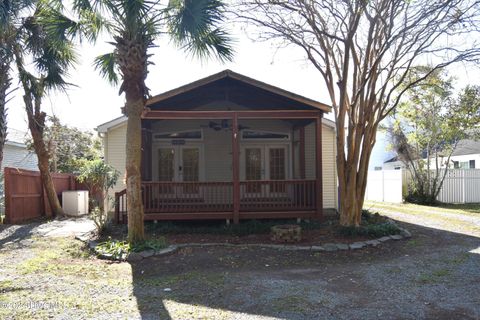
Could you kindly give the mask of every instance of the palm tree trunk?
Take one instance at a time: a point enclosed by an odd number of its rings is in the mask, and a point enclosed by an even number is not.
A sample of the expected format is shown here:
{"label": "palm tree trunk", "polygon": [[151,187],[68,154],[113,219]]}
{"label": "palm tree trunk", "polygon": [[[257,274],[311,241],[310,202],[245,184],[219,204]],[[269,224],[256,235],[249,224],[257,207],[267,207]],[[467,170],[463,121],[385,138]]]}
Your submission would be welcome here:
{"label": "palm tree trunk", "polygon": [[7,132],[7,116],[6,112],[7,94],[11,84],[11,79],[9,76],[9,65],[2,62],[0,62],[0,168],[2,167],[3,159],[3,151],[6,140]]}
{"label": "palm tree trunk", "polygon": [[126,149],[126,176],[127,198],[128,226],[128,241],[133,243],[143,241],[144,239],[144,215],[141,191],[141,116],[144,106],[144,100],[142,96],[132,97],[131,98],[127,90],[126,95],[126,104],[125,109],[128,117],[127,124]]}

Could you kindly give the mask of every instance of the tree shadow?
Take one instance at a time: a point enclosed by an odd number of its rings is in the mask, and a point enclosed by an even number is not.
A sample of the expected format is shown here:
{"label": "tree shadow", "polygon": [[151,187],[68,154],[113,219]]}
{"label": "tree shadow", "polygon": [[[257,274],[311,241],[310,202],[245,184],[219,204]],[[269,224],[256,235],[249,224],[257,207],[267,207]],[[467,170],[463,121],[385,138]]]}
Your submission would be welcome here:
{"label": "tree shadow", "polygon": [[1,231],[0,235],[6,235],[0,239],[0,250],[7,244],[14,244],[21,247],[27,245],[22,245],[22,242],[31,238],[33,230],[40,225],[37,223],[29,223],[31,224],[19,225],[3,225]]}
{"label": "tree shadow", "polygon": [[[132,272],[133,293],[142,319],[165,319],[230,318],[248,319],[255,316],[285,319],[308,319],[348,317],[383,318],[395,317],[406,318],[424,317],[445,318],[466,314],[474,318],[480,317],[480,308],[471,302],[474,296],[480,296],[480,282],[477,275],[480,264],[480,238],[403,222],[397,222],[412,232],[413,238],[396,241],[390,241],[379,246],[355,250],[332,252],[293,251],[240,247],[236,248],[214,247],[186,248],[168,256],[148,258],[131,264]],[[444,307],[435,303],[436,294],[446,286],[453,286],[452,291],[465,296],[452,298],[452,302]],[[411,285],[415,285],[413,300],[405,293]],[[397,286],[377,284],[390,281]],[[476,271],[469,270],[476,267]]]}

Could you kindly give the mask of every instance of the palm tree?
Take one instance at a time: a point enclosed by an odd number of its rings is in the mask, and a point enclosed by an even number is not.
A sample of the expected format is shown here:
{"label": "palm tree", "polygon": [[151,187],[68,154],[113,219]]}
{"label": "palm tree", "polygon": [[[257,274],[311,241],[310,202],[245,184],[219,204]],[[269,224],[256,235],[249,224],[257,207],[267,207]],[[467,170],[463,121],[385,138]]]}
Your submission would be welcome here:
{"label": "palm tree", "polygon": [[128,241],[133,242],[144,241],[144,221],[141,191],[141,115],[150,92],[145,83],[148,73],[149,57],[148,50],[154,46],[154,42],[161,34],[167,34],[178,45],[197,56],[202,58],[214,55],[221,60],[230,60],[233,55],[230,40],[226,33],[220,26],[223,20],[222,12],[225,4],[220,0],[170,0],[167,6],[161,6],[159,1],[125,0],[74,0],[74,8],[82,18],[92,13],[109,18],[106,26],[113,39],[113,52],[102,55],[96,59],[95,65],[102,75],[114,84],[121,82],[119,94],[125,93],[126,102],[123,111],[128,118],[127,122],[126,151],[126,173],[128,224]]}
{"label": "palm tree", "polygon": [[52,212],[57,215],[65,215],[58,199],[49,169],[49,153],[43,138],[46,114],[41,108],[43,99],[48,91],[53,89],[64,90],[70,85],[65,80],[69,68],[74,64],[76,57],[72,41],[67,39],[66,34],[48,32],[48,21],[54,17],[58,20],[62,19],[61,7],[60,2],[45,0],[36,1],[3,1],[0,7],[0,16],[2,28],[0,31],[2,40],[9,38],[5,41],[4,52],[5,60],[1,60],[10,71],[12,62],[24,92],[23,98],[29,126],[33,141],[33,146],[38,158],[38,165],[42,181]]}

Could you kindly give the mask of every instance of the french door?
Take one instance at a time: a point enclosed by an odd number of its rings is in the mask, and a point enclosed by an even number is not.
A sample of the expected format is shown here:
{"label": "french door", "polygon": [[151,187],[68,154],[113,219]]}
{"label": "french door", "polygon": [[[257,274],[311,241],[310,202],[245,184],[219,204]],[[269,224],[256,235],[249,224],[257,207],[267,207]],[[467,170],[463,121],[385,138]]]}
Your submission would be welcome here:
{"label": "french door", "polygon": [[245,191],[247,193],[265,194],[269,195],[277,193],[285,193],[285,187],[283,184],[275,183],[275,180],[283,180],[287,179],[288,150],[286,146],[280,146],[245,146],[242,153],[243,177],[246,181],[266,180],[271,181],[271,183],[265,184],[247,184]]}
{"label": "french door", "polygon": [[[195,182],[200,180],[200,147],[192,146],[170,146],[166,147],[159,147],[157,151],[157,165],[158,181],[167,182]],[[184,185],[178,190],[174,190],[172,187],[165,190],[171,193],[177,193],[198,194],[198,186],[192,185]]]}

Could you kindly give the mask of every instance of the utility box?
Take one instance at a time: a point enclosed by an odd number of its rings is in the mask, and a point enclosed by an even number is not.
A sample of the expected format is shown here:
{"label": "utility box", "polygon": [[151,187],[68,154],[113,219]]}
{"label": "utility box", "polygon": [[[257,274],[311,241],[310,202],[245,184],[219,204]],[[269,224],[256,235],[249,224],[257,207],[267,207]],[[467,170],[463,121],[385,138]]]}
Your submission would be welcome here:
{"label": "utility box", "polygon": [[70,215],[79,216],[83,215],[88,214],[89,202],[89,198],[88,191],[63,191],[62,194],[62,206],[65,214]]}

